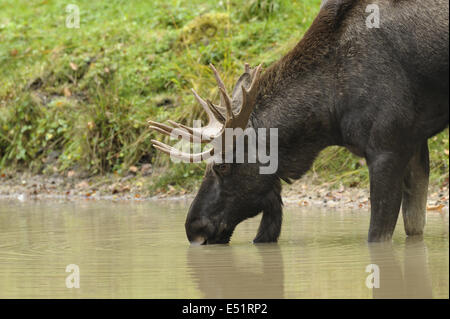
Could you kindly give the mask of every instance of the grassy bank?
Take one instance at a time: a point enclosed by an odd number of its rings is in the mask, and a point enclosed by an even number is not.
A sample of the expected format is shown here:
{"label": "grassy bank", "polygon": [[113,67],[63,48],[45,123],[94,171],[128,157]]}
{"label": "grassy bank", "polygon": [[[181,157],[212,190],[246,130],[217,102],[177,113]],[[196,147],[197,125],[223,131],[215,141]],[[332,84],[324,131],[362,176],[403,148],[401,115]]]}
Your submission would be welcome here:
{"label": "grassy bank", "polygon": [[[203,115],[189,91],[193,86],[202,96],[217,100],[219,95],[207,64],[214,63],[224,75],[226,84],[230,87],[242,71],[243,63],[270,65],[292,47],[306,31],[319,9],[320,0],[289,1],[285,0],[217,1],[208,0],[176,1],[172,0],[144,2],[138,1],[71,1],[80,8],[80,28],[66,28],[66,2],[46,0],[34,1],[2,0],[0,6],[0,171],[28,171],[41,174],[66,174],[71,171],[82,172],[87,175],[114,173],[120,176],[128,174],[130,169],[150,162],[155,167],[151,189],[164,190],[170,187],[195,188],[202,176],[203,164],[171,164],[166,156],[156,153],[148,141],[157,135],[147,129],[146,120],[151,118],[161,122],[169,118],[188,124]],[[331,148],[324,151],[316,162],[311,173],[317,182],[326,181],[334,185],[342,183],[351,186],[367,184],[367,171],[364,162],[342,149]],[[432,164],[432,182],[438,184],[448,178],[448,130],[430,141]]]}

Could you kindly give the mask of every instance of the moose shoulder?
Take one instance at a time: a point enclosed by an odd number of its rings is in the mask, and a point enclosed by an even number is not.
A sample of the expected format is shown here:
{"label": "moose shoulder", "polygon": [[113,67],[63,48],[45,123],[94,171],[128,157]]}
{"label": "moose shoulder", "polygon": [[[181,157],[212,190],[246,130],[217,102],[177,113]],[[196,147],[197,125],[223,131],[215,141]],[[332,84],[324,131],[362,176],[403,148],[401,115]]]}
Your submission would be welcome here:
{"label": "moose shoulder", "polygon": [[[208,126],[198,129],[171,122],[171,126],[150,121],[153,129],[165,134],[173,134],[190,141],[206,143],[220,141],[223,145],[225,128],[253,129],[258,133],[261,128],[276,128],[278,141],[278,166],[273,174],[260,174],[261,160],[229,163],[218,160],[208,164],[203,182],[189,210],[185,227],[189,241],[203,244],[228,243],[237,224],[262,212],[263,216],[255,242],[273,242],[278,240],[282,221],[281,180],[299,179],[310,167],[319,152],[330,145],[340,145],[367,159],[370,174],[371,216],[368,241],[385,241],[391,239],[401,206],[406,235],[421,235],[424,229],[429,172],[428,139],[447,127],[449,122],[449,30],[449,2],[445,0],[327,0],[323,5],[317,17],[301,41],[285,56],[262,73],[260,68],[253,69],[247,66],[230,96],[215,69],[213,69],[221,94],[220,106],[194,95],[210,117]],[[191,161],[216,153],[213,149],[197,154],[186,154],[158,141],[153,141],[156,148],[173,156]],[[379,28],[366,26],[367,6],[375,4],[379,12]]]}

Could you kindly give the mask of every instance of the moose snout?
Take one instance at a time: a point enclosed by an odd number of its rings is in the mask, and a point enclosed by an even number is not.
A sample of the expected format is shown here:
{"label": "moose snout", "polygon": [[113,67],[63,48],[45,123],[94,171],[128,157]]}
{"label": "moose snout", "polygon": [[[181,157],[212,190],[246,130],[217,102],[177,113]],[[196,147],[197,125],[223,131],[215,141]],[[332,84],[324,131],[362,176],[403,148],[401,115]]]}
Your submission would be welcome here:
{"label": "moose snout", "polygon": [[193,218],[188,218],[185,225],[186,233],[188,239],[191,244],[195,244],[200,245],[207,244],[208,240],[215,232],[215,228],[213,224],[205,217],[200,217],[202,218],[198,218],[192,219]]}
{"label": "moose snout", "polygon": [[188,219],[185,225],[187,237],[189,241],[192,245],[221,244],[225,244],[228,243],[231,237],[232,231],[228,229],[227,224],[223,221],[219,222],[219,221],[214,222],[210,219],[206,217],[194,219]]}

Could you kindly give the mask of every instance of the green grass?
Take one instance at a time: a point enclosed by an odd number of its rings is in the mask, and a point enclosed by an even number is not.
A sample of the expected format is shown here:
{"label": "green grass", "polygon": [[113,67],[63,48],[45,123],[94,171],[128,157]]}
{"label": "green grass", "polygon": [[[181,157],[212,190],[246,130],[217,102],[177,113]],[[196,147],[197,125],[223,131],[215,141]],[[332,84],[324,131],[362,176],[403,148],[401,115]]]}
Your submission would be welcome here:
{"label": "green grass", "polygon": [[[135,1],[71,1],[80,7],[80,29],[65,27],[67,2],[46,0],[34,1],[2,0],[0,7],[0,169],[26,170],[35,173],[64,173],[69,170],[82,170],[92,175],[110,173],[125,174],[130,166],[150,162],[165,169],[154,181],[154,189],[163,189],[173,184],[192,189],[198,184],[204,164],[182,165],[169,163],[167,156],[158,154],[151,148],[150,139],[157,136],[147,129],[146,120],[151,118],[161,122],[169,118],[187,123],[204,115],[188,90],[193,87],[203,96],[218,100],[218,92],[207,64],[214,63],[224,75],[226,84],[230,87],[242,71],[243,63],[270,65],[295,45],[310,25],[319,9],[320,0],[289,1],[285,0],[218,1],[208,0],[177,1],[173,0]],[[312,172],[322,179],[346,184],[367,183],[367,174],[364,164],[344,150],[329,149],[324,151],[315,164]],[[439,182],[448,177],[448,156],[443,153],[448,147],[448,130],[430,142],[432,150],[433,181]]]}

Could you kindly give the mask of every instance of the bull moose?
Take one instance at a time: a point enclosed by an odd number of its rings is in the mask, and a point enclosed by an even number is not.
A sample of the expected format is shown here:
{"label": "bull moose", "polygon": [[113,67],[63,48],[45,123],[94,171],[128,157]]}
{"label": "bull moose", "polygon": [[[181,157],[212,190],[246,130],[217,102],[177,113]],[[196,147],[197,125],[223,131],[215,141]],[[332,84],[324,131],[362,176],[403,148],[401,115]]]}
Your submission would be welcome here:
{"label": "bull moose", "polygon": [[[288,182],[300,178],[309,169],[319,152],[328,146],[339,145],[366,159],[370,178],[371,214],[368,241],[375,242],[391,240],[401,207],[406,234],[410,236],[423,235],[426,218],[426,206],[429,175],[429,154],[427,140],[447,127],[449,122],[449,4],[447,0],[329,0],[324,2],[318,15],[300,42],[287,54],[263,72],[261,67],[250,68],[247,64],[230,97],[216,69],[212,67],[220,92],[220,106],[193,94],[207,112],[211,122],[201,130],[202,142],[208,142],[223,135],[224,128],[278,128],[278,168],[273,174],[260,174],[261,161],[238,163],[216,162],[208,163],[203,182],[189,210],[185,225],[187,236],[191,243],[207,244],[228,243],[236,226],[241,222],[262,212],[262,218],[254,243],[276,242],[281,231],[282,215],[281,180]],[[152,129],[168,135],[185,130],[179,137],[194,141],[195,129],[170,121],[171,126],[150,121]],[[177,152],[171,146],[152,140],[154,147],[176,157],[193,161],[211,150],[196,154]],[[379,27],[369,28],[366,23],[366,6],[375,4],[379,10]]]}

